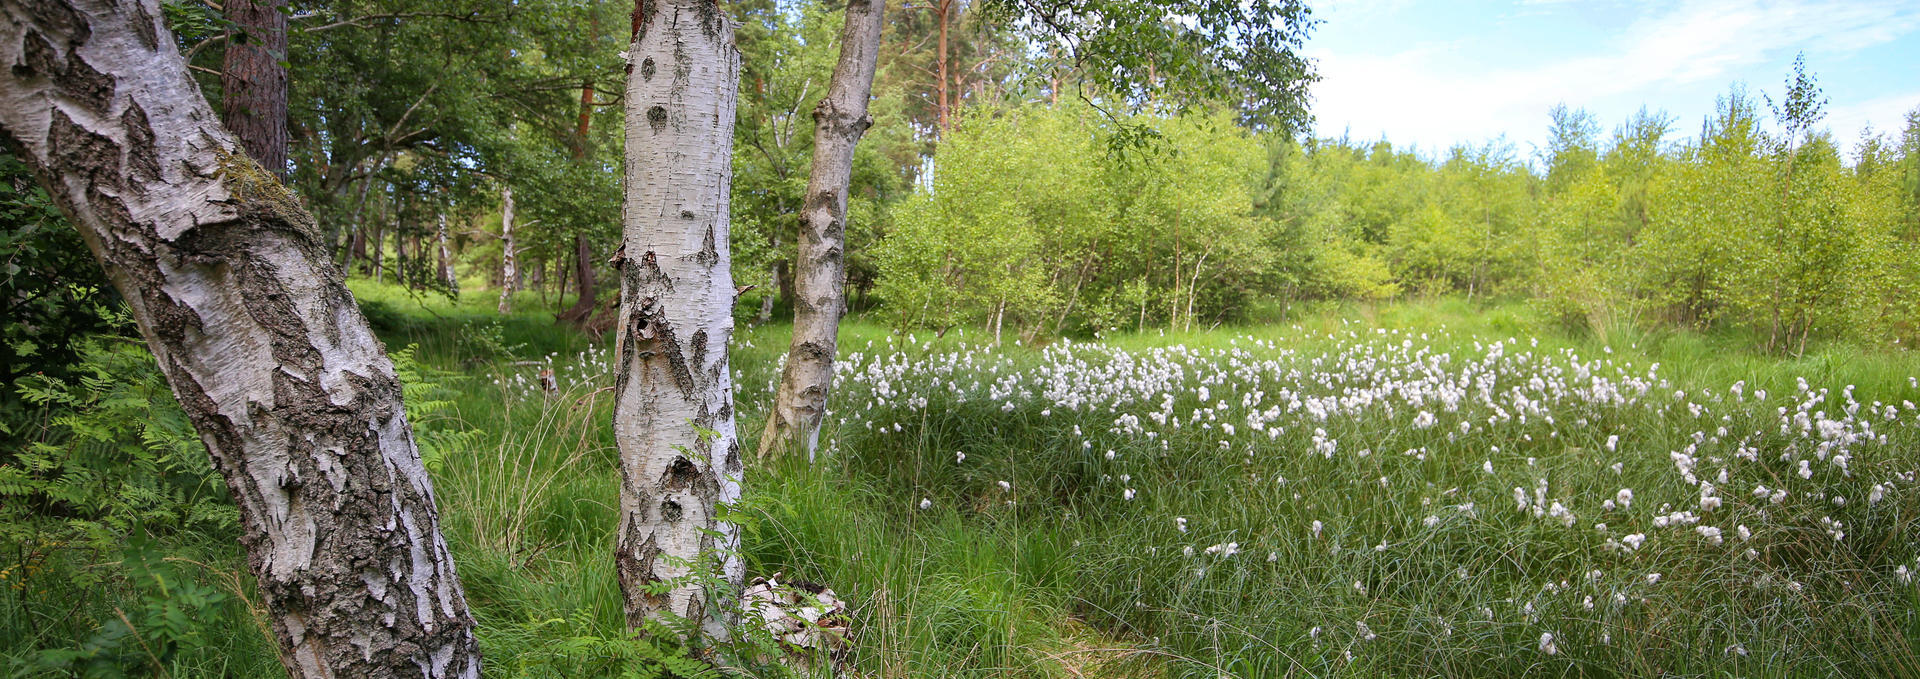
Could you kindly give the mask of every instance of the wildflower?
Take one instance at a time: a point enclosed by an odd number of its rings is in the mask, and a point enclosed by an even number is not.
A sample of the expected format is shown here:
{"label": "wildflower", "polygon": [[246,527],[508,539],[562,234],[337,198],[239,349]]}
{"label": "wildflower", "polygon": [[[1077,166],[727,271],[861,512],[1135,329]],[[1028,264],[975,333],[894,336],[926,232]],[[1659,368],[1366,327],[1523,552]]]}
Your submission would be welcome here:
{"label": "wildflower", "polygon": [[1324,526],[1322,522],[1318,520],[1313,520],[1310,525],[1310,529],[1314,537],[1317,538],[1321,536]]}
{"label": "wildflower", "polygon": [[[1609,452],[1616,452],[1619,439],[1619,435],[1610,435],[1605,445],[1606,450]],[[1616,463],[1616,474],[1620,465]]]}
{"label": "wildflower", "polygon": [[1003,480],[997,482],[1003,492],[1011,492],[1011,486],[1010,482]]}
{"label": "wildflower", "polygon": [[1885,486],[1882,484],[1877,484],[1872,487],[1868,500],[1870,506],[1875,505],[1883,499],[1885,494]]}
{"label": "wildflower", "polygon": [[1555,637],[1552,633],[1548,632],[1541,635],[1539,643],[1539,648],[1542,653],[1550,656],[1557,655],[1559,651],[1555,643]]}
{"label": "wildflower", "polygon": [[1365,595],[1367,594],[1367,589],[1360,580],[1353,583],[1353,588],[1357,590],[1360,594]]}
{"label": "wildflower", "polygon": [[1123,491],[1123,500],[1126,500],[1130,501],[1136,497],[1136,489],[1128,488]]}
{"label": "wildflower", "polygon": [[1623,509],[1630,509],[1633,497],[1633,492],[1629,489],[1623,488],[1616,493],[1615,500],[1618,505]]}
{"label": "wildflower", "polygon": [[1811,479],[1813,473],[1810,467],[1809,461],[1805,460],[1800,460],[1798,464],[1798,470],[1797,474],[1804,479]]}
{"label": "wildflower", "polygon": [[1270,551],[1266,561],[1269,563],[1277,562],[1278,558],[1277,551]]}
{"label": "wildflower", "polygon": [[1385,539],[1381,543],[1374,548],[1376,552],[1385,552],[1389,548],[1389,544]]}
{"label": "wildflower", "polygon": [[1559,502],[1554,501],[1549,512],[1549,516],[1557,519],[1566,527],[1571,528],[1577,520],[1576,516]]}
{"label": "wildflower", "polygon": [[1750,540],[1752,536],[1750,529],[1742,524],[1736,527],[1736,534],[1740,540],[1744,542]]}
{"label": "wildflower", "polygon": [[1195,554],[1193,547],[1189,545],[1183,549],[1183,555],[1190,558]]}
{"label": "wildflower", "polygon": [[1658,573],[1651,573],[1646,576],[1646,580],[1648,584],[1657,584],[1662,577],[1662,574]]}
{"label": "wildflower", "polygon": [[1356,626],[1357,635],[1363,640],[1368,641],[1375,640],[1377,636],[1367,625],[1364,621],[1357,621]]}
{"label": "wildflower", "polygon": [[930,498],[923,498],[917,507],[922,510],[926,510],[931,508],[932,504]]}
{"label": "wildflower", "polygon": [[1490,460],[1483,461],[1482,470],[1486,473],[1490,474],[1494,473],[1493,465]]}
{"label": "wildflower", "polygon": [[1757,485],[1755,489],[1752,492],[1753,497],[1760,499],[1766,499],[1772,491],[1763,485]]}
{"label": "wildflower", "polygon": [[1606,523],[1595,523],[1594,526],[1594,530],[1598,533],[1604,534],[1608,531],[1608,527]]}
{"label": "wildflower", "polygon": [[1604,575],[1603,571],[1596,569],[1586,573],[1588,582],[1596,582],[1601,579]]}
{"label": "wildflower", "polygon": [[1722,544],[1723,541],[1720,528],[1708,526],[1698,526],[1695,531],[1699,534],[1711,544],[1716,545]]}
{"label": "wildflower", "polygon": [[1586,610],[1593,610],[1595,606],[1592,596],[1585,596],[1582,606]]}
{"label": "wildflower", "polygon": [[1107,461],[1111,461],[1115,460],[1117,456],[1116,451],[1112,450],[1108,450],[1105,454],[1105,458]]}
{"label": "wildflower", "polygon": [[1902,584],[1910,584],[1913,579],[1913,572],[1908,569],[1904,564],[1897,567],[1895,572],[1896,576]]}
{"label": "wildflower", "polygon": [[1640,548],[1643,544],[1646,538],[1645,534],[1636,533],[1627,536],[1621,539],[1621,543],[1626,546],[1628,551],[1634,551]]}
{"label": "wildflower", "polygon": [[1791,591],[1797,593],[1803,591],[1803,584],[1797,581],[1790,581],[1786,587]]}
{"label": "wildflower", "polygon": [[956,451],[956,463],[962,463],[967,457],[965,453]]}
{"label": "wildflower", "polygon": [[1624,465],[1625,464],[1616,462],[1609,467],[1616,475],[1620,475],[1623,473]]}
{"label": "wildflower", "polygon": [[1188,520],[1184,517],[1175,517],[1175,524],[1180,533],[1185,533],[1188,531],[1187,526]]}
{"label": "wildflower", "polygon": [[1429,528],[1436,526],[1440,521],[1438,517],[1433,515],[1430,515],[1423,520],[1423,525]]}

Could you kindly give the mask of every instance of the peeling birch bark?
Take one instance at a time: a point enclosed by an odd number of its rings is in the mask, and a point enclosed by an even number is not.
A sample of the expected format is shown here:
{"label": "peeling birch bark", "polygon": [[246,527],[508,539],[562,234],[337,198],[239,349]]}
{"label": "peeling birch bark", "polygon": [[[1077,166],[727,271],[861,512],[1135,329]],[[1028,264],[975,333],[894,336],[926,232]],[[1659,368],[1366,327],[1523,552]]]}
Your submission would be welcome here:
{"label": "peeling birch bark", "polygon": [[[736,291],[730,274],[729,207],[732,138],[740,64],[730,21],[712,0],[661,0],[644,3],[628,56],[624,241],[617,258],[622,284],[616,339],[615,432],[623,479],[616,563],[630,625],[638,629],[647,619],[669,614],[699,622],[704,636],[725,640],[737,606],[723,598],[737,595],[744,573],[736,527],[717,518],[722,507],[739,499],[742,465],[736,436],[728,356]],[[717,590],[705,586],[714,577],[727,585]]]}
{"label": "peeling birch bark", "polygon": [[497,306],[497,313],[504,315],[511,313],[512,307],[512,296],[515,291],[518,277],[516,243],[512,228],[515,206],[511,186],[503,186],[502,191],[503,208],[502,223],[502,244],[503,248],[501,293]]}
{"label": "peeling birch bark", "polygon": [[245,546],[290,675],[299,679],[359,677],[480,677],[480,660],[471,617],[440,529],[431,482],[418,456],[392,365],[356,307],[313,217],[226,132],[192,80],[154,0],[0,0],[0,128],[79,231],[127,301],[170,385],[207,447],[239,508]]}
{"label": "peeling birch bark", "polygon": [[872,123],[868,108],[884,21],[884,0],[851,0],[847,5],[839,60],[831,79],[828,92],[812,112],[816,123],[815,146],[796,247],[794,282],[795,320],[788,358],[757,453],[762,456],[779,447],[797,444],[812,460],[833,381],[838,325],[845,312],[845,223],[854,151],[859,140]]}

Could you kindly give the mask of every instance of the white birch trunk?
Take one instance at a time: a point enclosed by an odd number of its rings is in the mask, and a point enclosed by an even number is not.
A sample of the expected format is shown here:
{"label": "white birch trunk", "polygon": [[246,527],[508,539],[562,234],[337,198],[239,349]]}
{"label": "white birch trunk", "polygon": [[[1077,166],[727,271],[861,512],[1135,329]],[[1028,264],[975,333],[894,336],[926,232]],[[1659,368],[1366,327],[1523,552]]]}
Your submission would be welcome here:
{"label": "white birch trunk", "polygon": [[872,123],[868,108],[884,21],[884,0],[851,0],[847,5],[839,58],[826,95],[814,109],[815,146],[796,247],[794,286],[795,321],[788,357],[769,419],[759,444],[759,455],[793,443],[803,447],[812,460],[833,381],[838,325],[845,311],[845,224],[854,152],[859,140]]}
{"label": "white birch trunk", "polygon": [[[736,606],[724,598],[737,593],[745,570],[738,552],[738,529],[717,519],[721,507],[739,499],[742,464],[736,436],[728,355],[736,293],[730,272],[729,205],[731,147],[740,64],[731,22],[711,0],[659,0],[646,3],[628,58],[631,72],[627,83],[625,225],[619,263],[622,284],[620,317],[616,332],[615,434],[624,478],[616,562],[630,625],[638,628],[647,619],[669,614],[700,622],[703,635],[724,640]],[[727,584],[721,591],[704,586],[714,578]]]}
{"label": "white birch trunk", "polygon": [[437,243],[438,247],[438,261],[439,275],[442,282],[452,286],[457,282],[447,236],[446,217],[443,213],[438,215]]}
{"label": "white birch trunk", "polygon": [[503,186],[502,191],[503,208],[502,227],[503,250],[502,267],[502,288],[496,311],[503,315],[511,313],[512,307],[512,296],[515,291],[518,273],[517,268],[517,246],[513,232],[514,204],[513,193],[510,186]]}
{"label": "white birch trunk", "polygon": [[480,677],[479,656],[472,621],[439,525],[431,482],[418,456],[392,365],[358,310],[311,215],[222,128],[188,72],[154,0],[0,0],[0,126],[82,235],[126,300],[176,396],[207,446],[240,511],[245,547],[289,674],[298,679],[362,677]]}

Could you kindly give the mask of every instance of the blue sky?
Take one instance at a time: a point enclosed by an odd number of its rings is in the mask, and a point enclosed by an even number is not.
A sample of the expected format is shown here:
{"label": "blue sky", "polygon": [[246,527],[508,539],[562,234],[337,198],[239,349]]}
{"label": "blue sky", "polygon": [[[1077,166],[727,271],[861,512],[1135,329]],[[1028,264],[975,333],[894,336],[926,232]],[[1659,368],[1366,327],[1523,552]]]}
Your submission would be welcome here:
{"label": "blue sky", "polygon": [[1643,0],[1310,0],[1320,24],[1305,47],[1324,79],[1313,88],[1317,135],[1371,140],[1382,138],[1432,154],[1459,143],[1481,144],[1503,135],[1521,156],[1529,157],[1546,136],[1549,109],[1558,102],[1595,113],[1608,131],[1643,106],[1673,115],[1677,136],[1694,136],[1720,96],[1738,82],[1779,99],[1796,53],[1802,52],[1830,102],[1824,125],[1849,147],[1866,127],[1896,134],[1904,127],[1905,113],[1920,107],[1920,0]]}

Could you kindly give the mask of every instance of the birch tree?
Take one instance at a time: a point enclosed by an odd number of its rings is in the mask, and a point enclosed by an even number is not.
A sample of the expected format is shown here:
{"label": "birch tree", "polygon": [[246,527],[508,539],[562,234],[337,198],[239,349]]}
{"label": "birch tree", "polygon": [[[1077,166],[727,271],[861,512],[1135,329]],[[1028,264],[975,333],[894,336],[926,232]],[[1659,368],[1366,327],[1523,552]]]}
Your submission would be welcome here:
{"label": "birch tree", "polygon": [[637,629],[650,618],[672,615],[699,622],[704,636],[724,640],[733,607],[722,599],[738,589],[744,574],[736,527],[720,518],[725,506],[739,499],[742,464],[735,429],[728,355],[736,291],[732,284],[729,233],[731,147],[740,65],[731,22],[711,0],[661,0],[644,4],[627,57],[632,71],[627,80],[625,224],[621,249],[616,255],[622,282],[620,315],[616,333],[615,434],[623,476],[616,563],[629,624]]}
{"label": "birch tree", "polygon": [[799,229],[794,284],[795,321],[788,357],[759,450],[764,457],[770,449],[792,442],[803,445],[810,459],[817,445],[818,433],[832,385],[838,325],[845,311],[845,237],[848,195],[856,144],[873,122],[868,109],[884,23],[884,0],[852,0],[846,7],[840,54],[826,95],[814,109],[815,145]]}
{"label": "birch tree", "polygon": [[292,677],[479,677],[480,663],[473,622],[439,526],[432,485],[418,456],[392,365],[356,307],[311,216],[222,126],[192,80],[154,0],[0,0],[0,59],[10,66],[0,78],[0,128],[75,226],[125,299],[176,396],[201,436],[239,509],[245,547],[288,672]]}
{"label": "birch tree", "polygon": [[515,205],[512,186],[503,184],[501,191],[501,198],[503,206],[501,239],[502,243],[502,282],[501,292],[497,305],[497,313],[504,315],[511,313],[512,307],[512,296],[516,289],[516,285],[519,274],[517,268],[517,245],[513,230]]}

